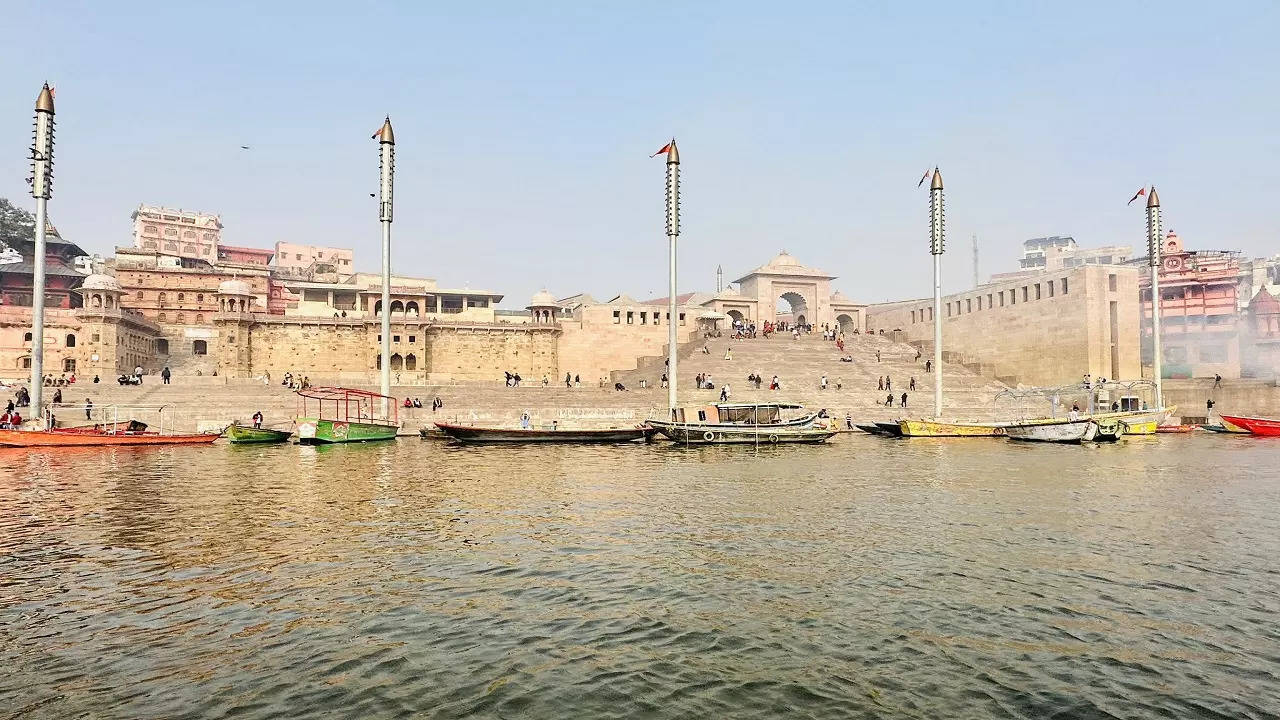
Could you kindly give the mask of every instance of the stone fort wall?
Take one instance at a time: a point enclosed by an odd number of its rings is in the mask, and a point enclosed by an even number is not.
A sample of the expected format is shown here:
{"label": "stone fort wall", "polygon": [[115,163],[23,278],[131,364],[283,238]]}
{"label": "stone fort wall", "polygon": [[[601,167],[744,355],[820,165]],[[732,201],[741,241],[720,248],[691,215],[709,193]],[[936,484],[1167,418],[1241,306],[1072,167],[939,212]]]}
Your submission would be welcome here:
{"label": "stone fort wall", "polygon": [[[943,346],[950,360],[980,365],[982,369],[1007,382],[1049,386],[1078,381],[1084,373],[1114,379],[1137,379],[1141,378],[1139,308],[1133,300],[1138,293],[1138,270],[1132,267],[1086,266],[1077,269],[981,286],[971,291],[943,296]],[[900,333],[899,338],[932,349],[933,339],[932,298],[867,306],[868,332]]]}

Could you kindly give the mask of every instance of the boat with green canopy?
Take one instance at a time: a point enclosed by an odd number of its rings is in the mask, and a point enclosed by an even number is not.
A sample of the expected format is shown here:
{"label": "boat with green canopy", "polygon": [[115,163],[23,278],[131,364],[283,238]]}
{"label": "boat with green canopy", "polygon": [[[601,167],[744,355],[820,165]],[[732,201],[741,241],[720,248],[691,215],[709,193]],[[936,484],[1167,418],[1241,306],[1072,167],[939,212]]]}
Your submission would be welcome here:
{"label": "boat with green canopy", "polygon": [[398,407],[395,398],[364,390],[336,387],[311,387],[297,392],[300,406],[296,421],[299,443],[309,445],[390,440],[395,438],[399,430]]}

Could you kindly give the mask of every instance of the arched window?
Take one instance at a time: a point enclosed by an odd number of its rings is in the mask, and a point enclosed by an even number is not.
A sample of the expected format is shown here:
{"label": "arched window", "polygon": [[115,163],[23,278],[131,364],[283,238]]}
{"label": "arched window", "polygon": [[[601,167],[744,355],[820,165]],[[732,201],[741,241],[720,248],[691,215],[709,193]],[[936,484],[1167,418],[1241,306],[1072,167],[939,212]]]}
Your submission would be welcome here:
{"label": "arched window", "polygon": [[415,355],[411,353],[406,356],[404,362],[404,369],[412,371],[416,369],[417,360]]}
{"label": "arched window", "polygon": [[180,312],[176,317],[176,322],[180,324],[185,323],[185,314]]}
{"label": "arched window", "polygon": [[191,230],[186,230],[183,234],[183,238],[196,238],[196,233]]}
{"label": "arched window", "polygon": [[179,292],[177,296],[177,300],[180,302],[184,301],[185,297],[185,293]]}
{"label": "arched window", "polygon": [[204,297],[202,293],[197,295],[197,302],[203,303],[204,301]]}
{"label": "arched window", "polygon": [[162,304],[166,302],[166,293],[162,291],[158,295],[158,301]]}
{"label": "arched window", "polygon": [[76,336],[73,334],[67,334],[65,338],[65,346],[69,348],[76,347]]}
{"label": "arched window", "polygon": [[377,369],[381,369],[382,365],[381,359],[381,355],[380,352],[377,356],[375,367]]}
{"label": "arched window", "polygon": [[162,312],[158,314],[157,318],[159,322],[166,322],[167,320],[167,314]]}
{"label": "arched window", "polygon": [[33,337],[31,332],[28,332],[24,333],[24,342],[31,342]]}
{"label": "arched window", "polygon": [[390,309],[392,313],[400,312],[403,313],[404,311],[404,306],[402,302],[398,300],[391,301]]}
{"label": "arched window", "polygon": [[93,294],[91,297],[91,307],[98,308],[102,307],[102,296],[98,294]]}
{"label": "arched window", "polygon": [[382,304],[380,300],[375,303],[374,308],[374,315],[380,315],[382,308]]}
{"label": "arched window", "polygon": [[193,355],[207,355],[207,342],[204,340],[194,340],[192,346],[192,351]]}
{"label": "arched window", "polygon": [[399,370],[403,369],[403,360],[402,356],[397,353],[391,356],[390,365],[390,370]]}
{"label": "arched window", "polygon": [[201,313],[197,313],[196,316],[195,320],[197,324],[203,324],[204,322],[204,315]]}
{"label": "arched window", "polygon": [[420,311],[418,303],[415,301],[409,301],[405,306],[405,312],[410,315],[414,316],[418,316]]}
{"label": "arched window", "polygon": [[144,296],[142,291],[137,291],[135,297],[138,300],[142,300]]}

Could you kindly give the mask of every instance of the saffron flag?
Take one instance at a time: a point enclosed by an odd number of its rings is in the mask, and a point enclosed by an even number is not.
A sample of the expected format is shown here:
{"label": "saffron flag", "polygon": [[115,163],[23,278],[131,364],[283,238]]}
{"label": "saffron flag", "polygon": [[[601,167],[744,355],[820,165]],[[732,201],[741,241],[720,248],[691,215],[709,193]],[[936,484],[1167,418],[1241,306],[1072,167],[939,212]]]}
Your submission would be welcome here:
{"label": "saffron flag", "polygon": [[1133,201],[1146,194],[1146,188],[1144,187],[1137,191],[1127,204],[1127,205],[1131,205]]}
{"label": "saffron flag", "polygon": [[664,145],[661,149],[650,156],[651,158],[656,156],[660,154],[664,154],[668,153],[671,147],[671,143],[667,143],[669,144]]}
{"label": "saffron flag", "polygon": [[926,171],[919,182],[917,186],[918,188],[922,186],[925,181],[929,180],[932,174],[932,169]]}

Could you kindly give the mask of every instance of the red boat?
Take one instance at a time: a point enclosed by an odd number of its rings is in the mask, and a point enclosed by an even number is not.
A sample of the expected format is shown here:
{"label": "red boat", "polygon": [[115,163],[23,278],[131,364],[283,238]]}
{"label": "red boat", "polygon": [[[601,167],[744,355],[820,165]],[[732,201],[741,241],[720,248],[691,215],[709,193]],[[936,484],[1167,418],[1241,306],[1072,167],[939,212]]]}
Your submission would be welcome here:
{"label": "red boat", "polygon": [[1252,434],[1262,436],[1280,436],[1280,420],[1234,416],[1223,415],[1219,416],[1226,422],[1246,430]]}
{"label": "red boat", "polygon": [[166,434],[146,431],[134,432],[126,431],[118,432],[87,427],[47,430],[0,430],[0,446],[7,447],[105,446],[133,445],[196,444],[211,444],[220,437],[222,433]]}

